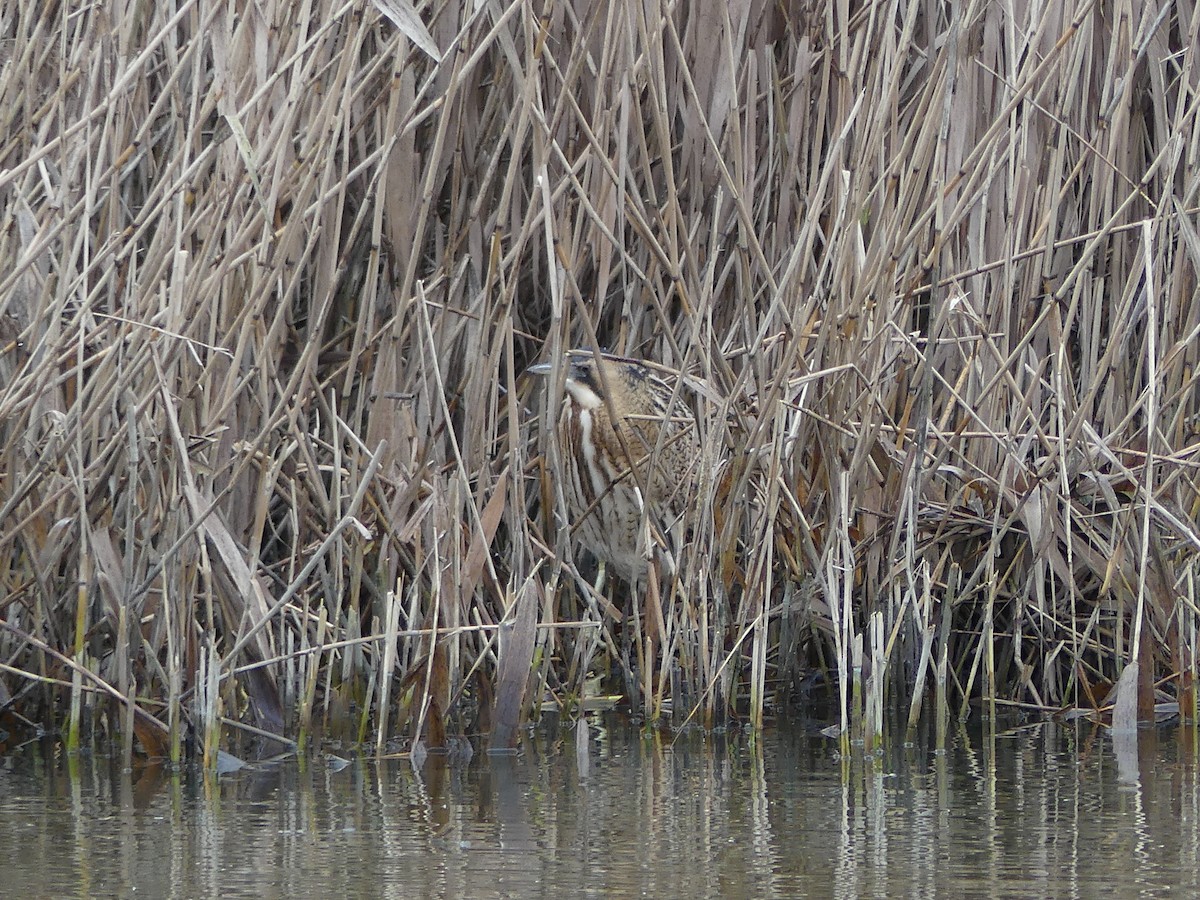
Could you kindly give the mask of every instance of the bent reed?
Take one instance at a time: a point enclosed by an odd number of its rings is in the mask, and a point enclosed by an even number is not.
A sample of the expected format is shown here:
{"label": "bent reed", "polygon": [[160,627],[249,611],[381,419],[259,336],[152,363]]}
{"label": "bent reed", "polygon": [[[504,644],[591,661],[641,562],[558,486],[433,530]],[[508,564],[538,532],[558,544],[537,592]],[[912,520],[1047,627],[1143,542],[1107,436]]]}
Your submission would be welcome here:
{"label": "bent reed", "polygon": [[[144,753],[178,758],[192,738],[209,761],[234,727],[284,736],[437,747],[478,731],[505,748],[539,709],[595,704],[594,675],[649,719],[714,726],[736,716],[755,726],[820,692],[837,698],[840,725],[879,738],[885,707],[967,714],[973,704],[1102,709],[1119,681],[1143,721],[1172,702],[1194,718],[1200,556],[1197,401],[1200,168],[1200,5],[1073,0],[1053,4],[536,2],[440,3],[20,3],[0,3],[0,717],[0,741],[36,726],[63,729],[69,748],[108,733]],[[670,574],[635,592],[593,561],[575,539],[557,475],[562,449],[538,417],[557,416],[563,388],[524,373],[581,346],[660,365],[697,419],[697,486]]]}

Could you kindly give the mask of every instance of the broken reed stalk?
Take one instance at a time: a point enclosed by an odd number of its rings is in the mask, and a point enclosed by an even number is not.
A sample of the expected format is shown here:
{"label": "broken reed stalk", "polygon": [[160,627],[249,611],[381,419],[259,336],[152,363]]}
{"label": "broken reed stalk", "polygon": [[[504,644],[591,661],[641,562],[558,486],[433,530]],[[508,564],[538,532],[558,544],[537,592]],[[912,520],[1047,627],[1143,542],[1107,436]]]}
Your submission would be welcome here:
{"label": "broken reed stalk", "polygon": [[[718,725],[735,715],[763,725],[824,675],[848,738],[854,646],[866,648],[865,741],[878,741],[884,701],[944,717],[1010,699],[1042,708],[1099,704],[1126,664],[1138,659],[1140,715],[1173,692],[1193,716],[1197,624],[1191,577],[1200,554],[1197,369],[1200,168],[1192,155],[1200,93],[1193,22],[1181,6],[1111,15],[1091,1],[952,9],[913,0],[867,14],[756,2],[699,17],[684,4],[508,3],[501,12],[450,3],[395,22],[374,7],[317,1],[300,28],[294,4],[267,0],[251,18],[224,4],[155,3],[134,17],[112,5],[0,4],[0,301],[0,677],[12,711],[67,731],[67,746],[133,726],[146,752],[177,755],[192,726],[213,760],[221,714],[274,733],[338,731],[376,744],[446,726],[470,733],[501,669],[504,740],[544,701],[571,708],[595,667],[620,672],[622,647],[636,648],[628,700],[651,717]],[[523,369],[593,343],[675,370],[699,420],[698,488],[674,575],[646,620],[619,583],[595,590],[556,484],[559,448],[536,424],[541,397]],[[520,635],[495,636],[524,597]],[[445,679],[429,669],[433,646],[444,654]]]}

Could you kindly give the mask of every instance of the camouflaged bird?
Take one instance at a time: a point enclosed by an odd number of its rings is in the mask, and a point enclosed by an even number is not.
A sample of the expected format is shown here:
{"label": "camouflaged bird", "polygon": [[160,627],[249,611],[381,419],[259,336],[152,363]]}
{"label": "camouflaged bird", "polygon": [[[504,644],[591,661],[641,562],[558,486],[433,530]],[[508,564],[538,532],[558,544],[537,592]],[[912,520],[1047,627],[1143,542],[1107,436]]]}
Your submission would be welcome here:
{"label": "camouflaged bird", "polygon": [[546,377],[562,366],[566,389],[557,426],[563,472],[558,473],[569,516],[579,542],[631,586],[644,579],[651,547],[670,571],[674,564],[670,538],[695,495],[695,472],[700,450],[693,412],[674,391],[674,386],[642,361],[579,349],[568,352],[559,364],[537,364],[527,371]]}

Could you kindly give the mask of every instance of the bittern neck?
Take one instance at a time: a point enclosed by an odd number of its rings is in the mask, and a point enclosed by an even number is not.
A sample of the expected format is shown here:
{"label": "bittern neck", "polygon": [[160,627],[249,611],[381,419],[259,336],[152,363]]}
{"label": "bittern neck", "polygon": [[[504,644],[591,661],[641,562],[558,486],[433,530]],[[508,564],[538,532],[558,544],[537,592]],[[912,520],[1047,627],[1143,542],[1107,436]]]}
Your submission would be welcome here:
{"label": "bittern neck", "polygon": [[597,393],[585,384],[569,377],[566,382],[565,387],[573,399],[581,408],[591,410],[603,406],[603,400]]}

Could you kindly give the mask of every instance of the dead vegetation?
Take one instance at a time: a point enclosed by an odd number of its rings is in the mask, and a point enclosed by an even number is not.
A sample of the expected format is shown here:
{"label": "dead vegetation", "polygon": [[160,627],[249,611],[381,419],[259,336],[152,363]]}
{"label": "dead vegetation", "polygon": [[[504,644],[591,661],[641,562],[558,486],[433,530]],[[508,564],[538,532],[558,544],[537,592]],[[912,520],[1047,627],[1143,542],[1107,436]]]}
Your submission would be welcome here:
{"label": "dead vegetation", "polygon": [[1,0],[0,38],[0,721],[63,727],[75,742],[97,725],[170,755],[190,728],[210,755],[226,722],[287,735],[378,741],[489,728],[500,746],[540,702],[578,703],[590,670],[645,640],[621,586],[591,590],[592,568],[573,548],[551,473],[556,448],[534,428],[543,395],[522,370],[574,346],[603,346],[684,372],[702,417],[703,471],[688,542],[662,601],[660,660],[642,660],[635,708],[715,724],[734,711],[758,725],[815,668],[842,688],[843,723],[861,709],[873,734],[885,696],[918,712],[932,691],[945,709],[1008,700],[1043,708],[1102,705],[1110,683],[1133,671],[1141,718],[1166,699],[1192,709],[1196,663],[1198,266],[1200,262],[1200,9],[1195,2],[933,3],[443,3],[24,3]]}

